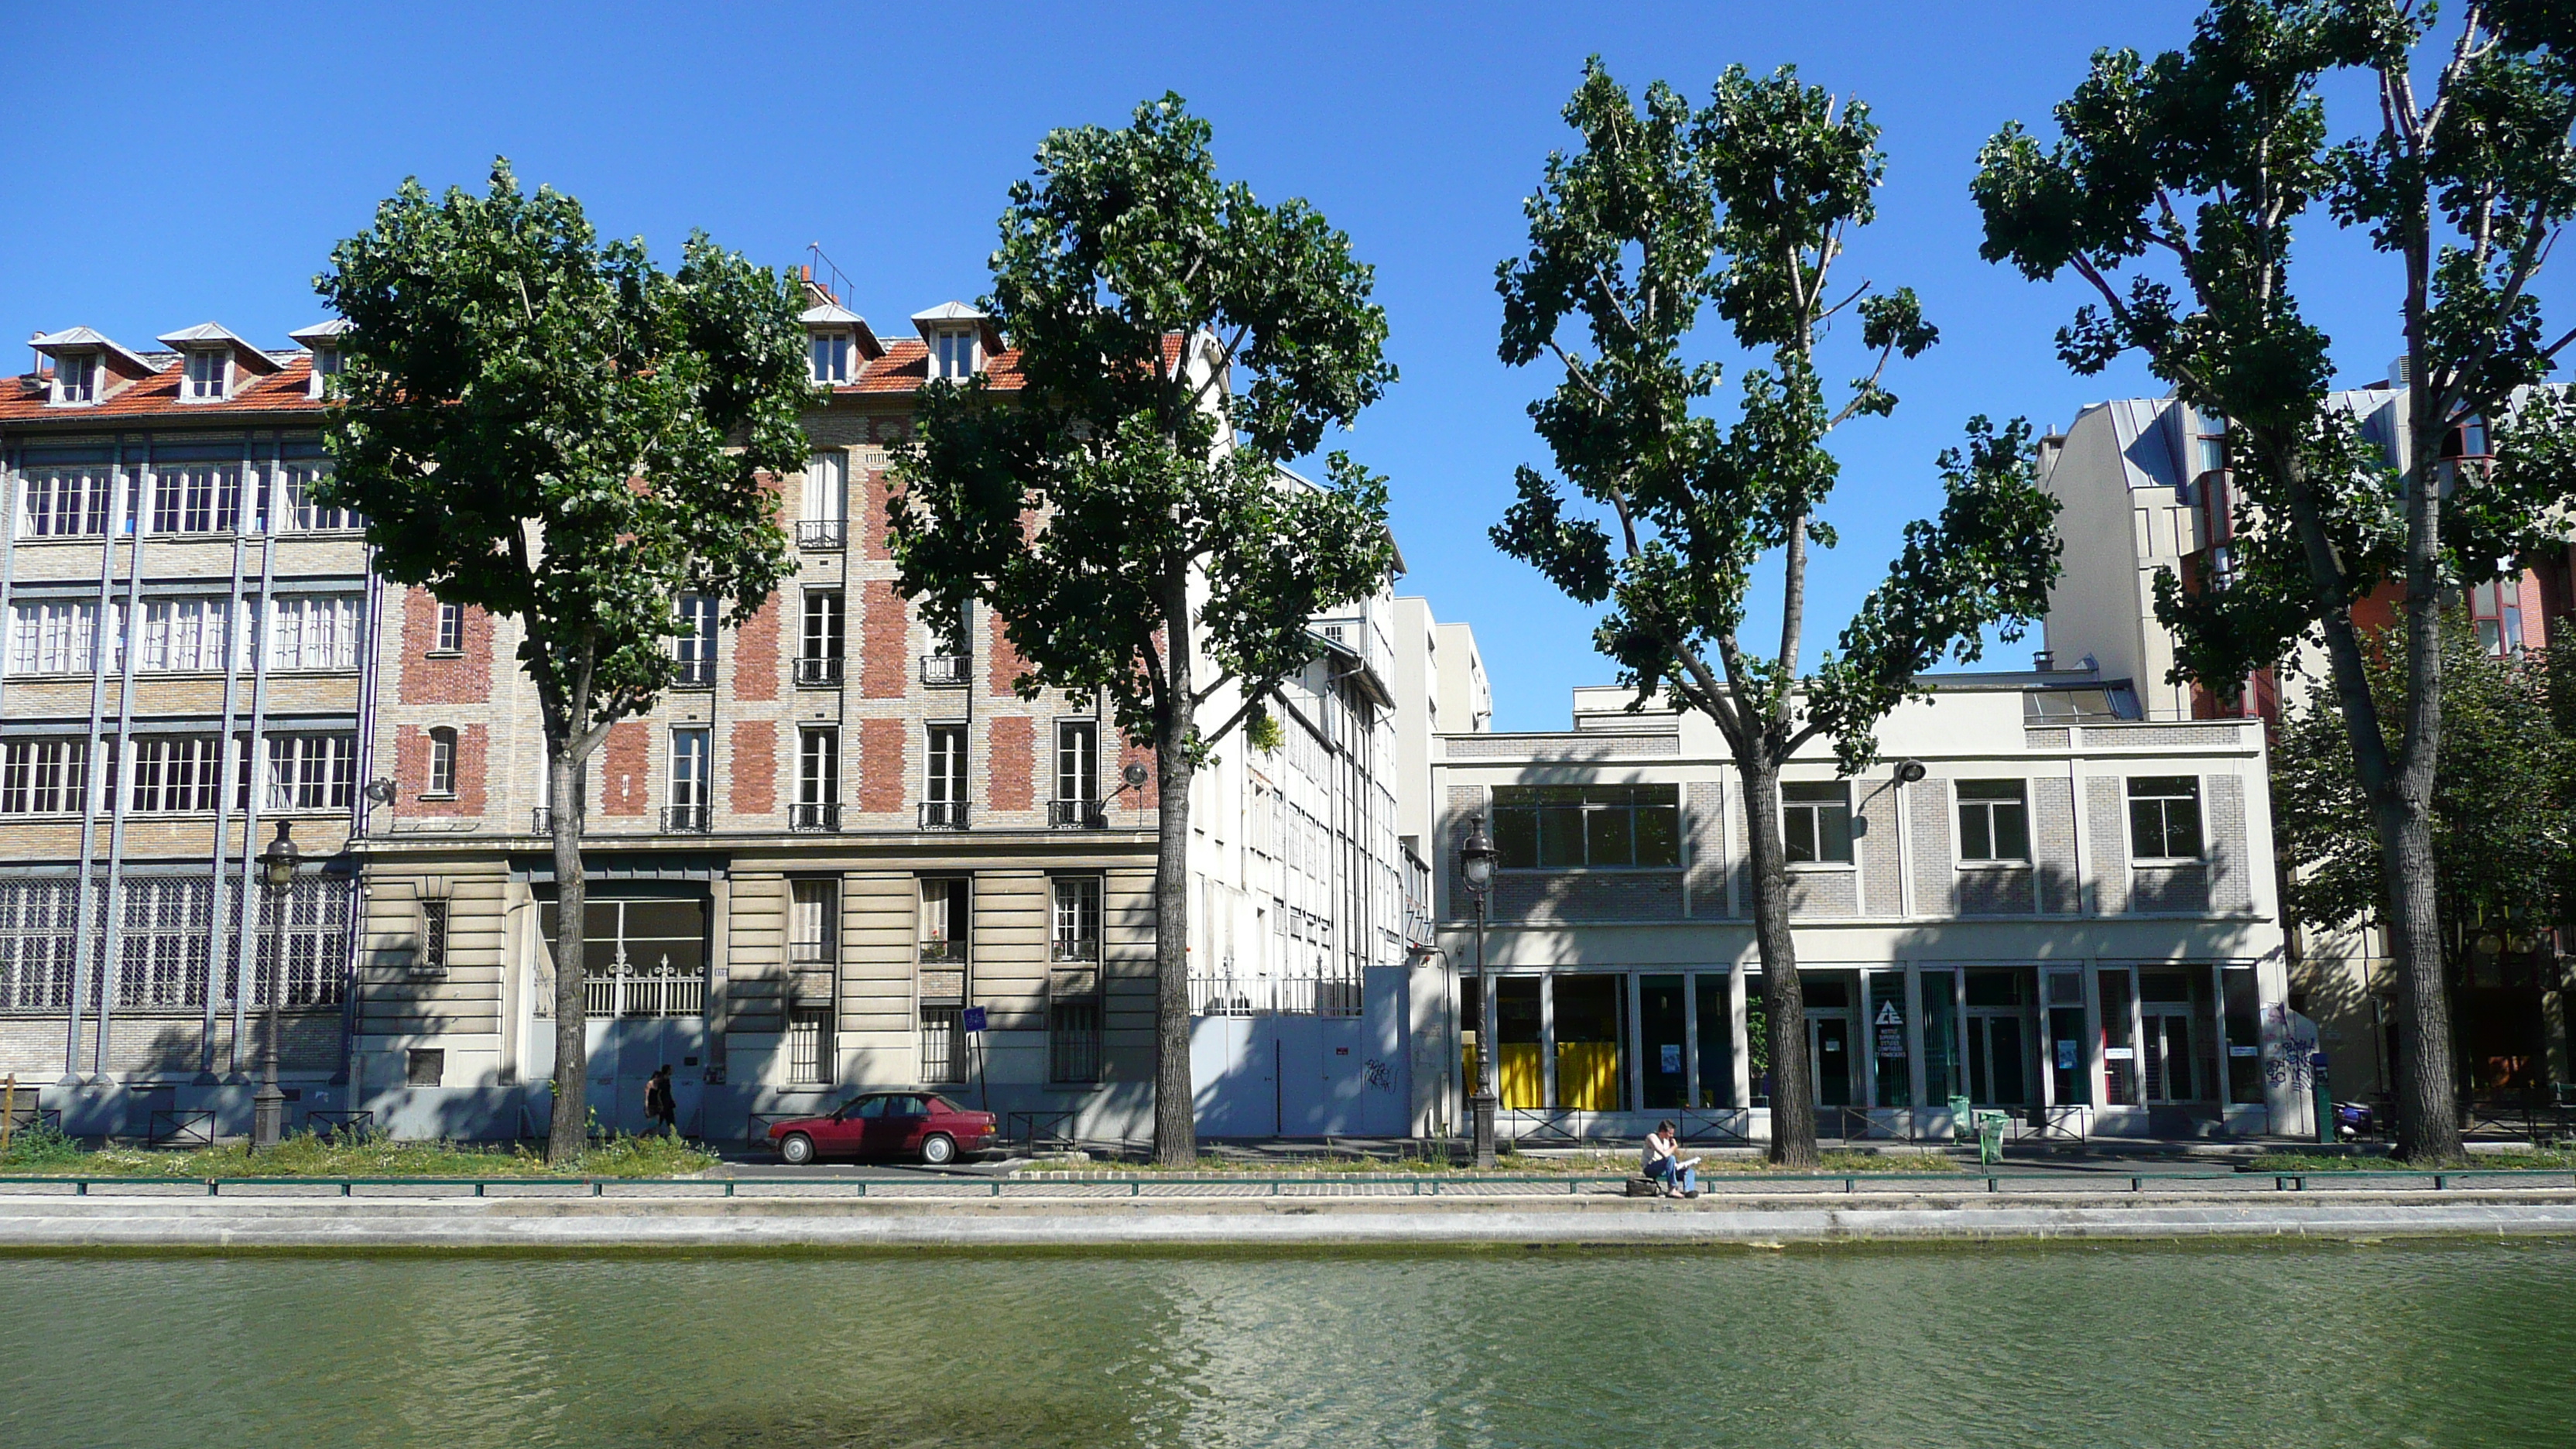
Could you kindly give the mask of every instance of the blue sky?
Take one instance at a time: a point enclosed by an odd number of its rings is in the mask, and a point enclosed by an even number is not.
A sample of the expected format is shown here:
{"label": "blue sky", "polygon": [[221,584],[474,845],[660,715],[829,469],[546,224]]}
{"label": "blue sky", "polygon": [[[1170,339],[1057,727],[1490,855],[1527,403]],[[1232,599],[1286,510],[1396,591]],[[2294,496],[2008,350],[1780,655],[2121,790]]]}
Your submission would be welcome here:
{"label": "blue sky", "polygon": [[[1966,190],[1978,144],[2007,119],[2042,125],[2100,45],[2177,45],[2199,7],[2183,3],[1918,4],[974,7],[328,6],[197,7],[115,17],[92,7],[8,7],[0,33],[14,75],[51,80],[0,165],[0,324],[28,333],[86,323],[132,345],[211,317],[268,346],[321,315],[309,279],[403,177],[479,186],[493,156],[580,198],[604,233],[642,236],[667,257],[693,226],[770,264],[798,265],[814,242],[852,279],[851,305],[885,333],[923,306],[979,295],[1004,194],[1050,126],[1122,122],[1138,100],[1174,88],[1214,124],[1219,167],[1269,199],[1309,197],[1375,266],[1402,380],[1344,443],[1391,479],[1409,591],[1477,627],[1504,729],[1563,727],[1569,687],[1610,676],[1588,643],[1592,617],[1486,541],[1520,463],[1544,461],[1522,410],[1551,380],[1497,362],[1494,265],[1526,244],[1521,207],[1549,150],[1569,142],[1558,112],[1594,51],[1634,90],[1660,76],[1699,99],[1726,64],[1797,64],[1808,79],[1871,103],[1890,158],[1879,223],[1861,236],[1845,275],[1918,289],[1944,343],[1891,373],[1899,413],[1846,428],[1834,518],[1843,546],[1818,562],[1807,637],[1826,642],[1893,555],[1904,522],[1938,507],[1934,457],[1976,412],[2062,426],[2089,400],[2157,389],[2133,366],[2075,379],[2054,360],[2050,336],[2080,299],[2070,285],[2035,286],[1977,259],[1978,221]],[[2321,220],[2311,226],[2299,282],[2350,383],[2376,380],[2399,346],[2391,272]],[[2028,642],[1988,655],[2007,667],[2027,660]]]}

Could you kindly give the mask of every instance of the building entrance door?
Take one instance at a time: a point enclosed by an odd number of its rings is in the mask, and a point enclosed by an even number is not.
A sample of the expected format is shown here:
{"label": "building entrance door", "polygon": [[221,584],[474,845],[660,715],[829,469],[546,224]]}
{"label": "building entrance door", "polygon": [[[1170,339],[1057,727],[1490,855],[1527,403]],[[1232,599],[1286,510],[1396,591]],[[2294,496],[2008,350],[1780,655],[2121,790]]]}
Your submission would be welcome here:
{"label": "building entrance door", "polygon": [[1968,971],[1965,983],[1969,1095],[1975,1106],[2026,1107],[2033,1099],[2033,1078],[2031,1014],[2033,991],[2032,973],[2020,969]]}
{"label": "building entrance door", "polygon": [[2200,1100],[2194,1079],[2192,1044],[2193,1019],[2188,1011],[2173,1011],[2151,1002],[2144,1006],[2142,1025],[2146,1101],[2151,1104],[2171,1104]]}
{"label": "building entrance door", "polygon": [[1852,1078],[1855,1053],[1852,1049],[1852,1022],[1847,1007],[1815,1011],[1808,1018],[1810,1058],[1816,1081],[1817,1105],[1822,1108],[1847,1107],[1853,1102]]}
{"label": "building entrance door", "polygon": [[1978,1106],[2020,1107],[2029,1104],[2026,1039],[2022,1021],[2017,1015],[1980,1014],[1972,1011],[1969,1020],[1970,1099]]}

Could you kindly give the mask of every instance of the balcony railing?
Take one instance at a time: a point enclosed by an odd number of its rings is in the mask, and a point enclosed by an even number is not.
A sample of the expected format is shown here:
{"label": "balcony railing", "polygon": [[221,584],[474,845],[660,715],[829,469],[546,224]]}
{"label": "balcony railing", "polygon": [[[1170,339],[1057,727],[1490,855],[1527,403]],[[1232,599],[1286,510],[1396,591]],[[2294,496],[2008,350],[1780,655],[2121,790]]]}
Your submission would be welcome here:
{"label": "balcony railing", "polygon": [[796,803],[789,806],[789,829],[800,832],[837,832],[841,829],[840,808],[837,803]]}
{"label": "balcony railing", "polygon": [[919,828],[926,830],[937,829],[963,830],[968,826],[968,809],[965,801],[924,801],[919,805]]}
{"label": "balcony railing", "polygon": [[800,548],[815,550],[839,550],[846,547],[847,525],[845,520],[803,520],[797,524],[797,543]]}
{"label": "balcony railing", "polygon": [[837,657],[825,658],[801,658],[796,661],[795,683],[803,687],[838,687],[844,682],[844,659]]}
{"label": "balcony railing", "polygon": [[1083,936],[1055,936],[1050,942],[1050,961],[1060,963],[1096,963],[1100,957],[1100,942],[1096,935]]}
{"label": "balcony railing", "polygon": [[710,808],[703,804],[666,805],[661,811],[661,832],[666,833],[707,833],[710,829]]}
{"label": "balcony railing", "polygon": [[1189,981],[1192,1014],[1206,1016],[1307,1015],[1354,1018],[1363,1014],[1363,982],[1353,978],[1192,976]]}
{"label": "balcony railing", "polygon": [[712,688],[715,682],[716,662],[711,654],[705,657],[679,660],[672,687],[679,688]]}
{"label": "balcony railing", "polygon": [[969,656],[955,654],[921,655],[921,676],[925,685],[953,686],[967,684]]}
{"label": "balcony railing", "polygon": [[966,951],[963,942],[944,937],[934,937],[918,942],[918,960],[925,964],[940,965],[960,963],[966,959]]}
{"label": "balcony railing", "polygon": [[1099,802],[1086,800],[1068,801],[1049,801],[1048,812],[1048,825],[1053,828],[1082,829],[1105,829],[1108,824],[1107,812]]}

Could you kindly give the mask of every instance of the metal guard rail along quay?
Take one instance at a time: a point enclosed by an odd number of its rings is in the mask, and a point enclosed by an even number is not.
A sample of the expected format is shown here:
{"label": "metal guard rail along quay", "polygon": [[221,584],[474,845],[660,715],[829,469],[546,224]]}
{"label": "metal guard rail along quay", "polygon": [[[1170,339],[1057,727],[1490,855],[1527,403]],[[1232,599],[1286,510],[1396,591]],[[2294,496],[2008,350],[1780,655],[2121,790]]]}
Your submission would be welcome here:
{"label": "metal guard rail along quay", "polygon": [[[217,1178],[118,1175],[94,1177],[32,1174],[0,1176],[0,1188],[69,1187],[73,1196],[89,1197],[93,1187],[202,1187],[212,1197],[227,1187],[336,1187],[340,1197],[352,1197],[357,1188],[427,1187],[470,1188],[478,1199],[490,1188],[587,1188],[587,1197],[605,1197],[607,1187],[721,1189],[720,1197],[735,1198],[739,1186],[767,1189],[751,1197],[828,1196],[835,1189],[865,1199],[872,1188],[912,1189],[912,1196],[968,1196],[975,1179],[963,1177],[876,1179],[545,1177],[339,1177],[276,1175]],[[2144,1194],[2148,1185],[2218,1182],[2249,1184],[2272,1178],[2271,1192],[2306,1192],[2312,1179],[2359,1185],[2371,1179],[2426,1181],[2439,1193],[2463,1178],[2576,1189],[2576,1169],[2402,1169],[2311,1172],[2219,1172],[2103,1174],[2089,1178],[2083,1173],[1923,1173],[1719,1174],[1701,1179],[1702,1194],[1716,1196],[1718,1188],[1748,1190],[1782,1184],[1839,1183],[1843,1194],[1858,1195],[1861,1183],[1950,1185],[1958,1188],[1982,1181],[1986,1193],[2002,1193],[2006,1182],[2035,1180],[2079,1192],[2096,1182],[2127,1182],[2127,1193]],[[1281,1197],[1283,1188],[1410,1188],[1404,1196],[1444,1196],[1443,1187],[1528,1187],[1562,1184],[1568,1195],[1579,1195],[1586,1185],[1625,1187],[1629,1175],[1480,1176],[1319,1174],[1287,1177],[1137,1175],[983,1179],[989,1198],[1002,1198],[1006,1187],[1029,1189],[1028,1197],[1071,1189],[1127,1189],[1127,1197],[1141,1197],[1144,1187],[1260,1189]]]}

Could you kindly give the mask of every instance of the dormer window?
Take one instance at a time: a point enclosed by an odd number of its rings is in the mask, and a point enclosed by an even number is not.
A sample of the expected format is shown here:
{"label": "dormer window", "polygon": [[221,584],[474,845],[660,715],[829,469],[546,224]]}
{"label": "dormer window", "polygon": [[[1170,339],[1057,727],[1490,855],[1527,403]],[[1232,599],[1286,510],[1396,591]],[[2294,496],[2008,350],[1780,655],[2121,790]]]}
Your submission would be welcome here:
{"label": "dormer window", "polygon": [[831,333],[811,337],[811,358],[812,380],[819,385],[841,385],[850,382],[853,340],[847,333]]}
{"label": "dormer window", "polygon": [[186,358],[185,386],[181,396],[188,401],[221,400],[226,394],[231,359],[224,353],[215,351],[190,352]]}
{"label": "dormer window", "polygon": [[335,394],[338,390],[336,380],[343,371],[344,357],[340,342],[349,325],[344,320],[335,318],[290,332],[290,338],[305,347],[310,355],[306,396],[318,399]]}
{"label": "dormer window", "polygon": [[988,315],[962,302],[952,301],[916,314],[910,319],[922,338],[928,355],[925,370],[930,380],[962,381],[975,376],[983,362],[1001,352],[1004,342]]}
{"label": "dormer window", "polygon": [[98,357],[84,353],[60,356],[55,360],[53,401],[58,404],[85,404],[97,401]]}

